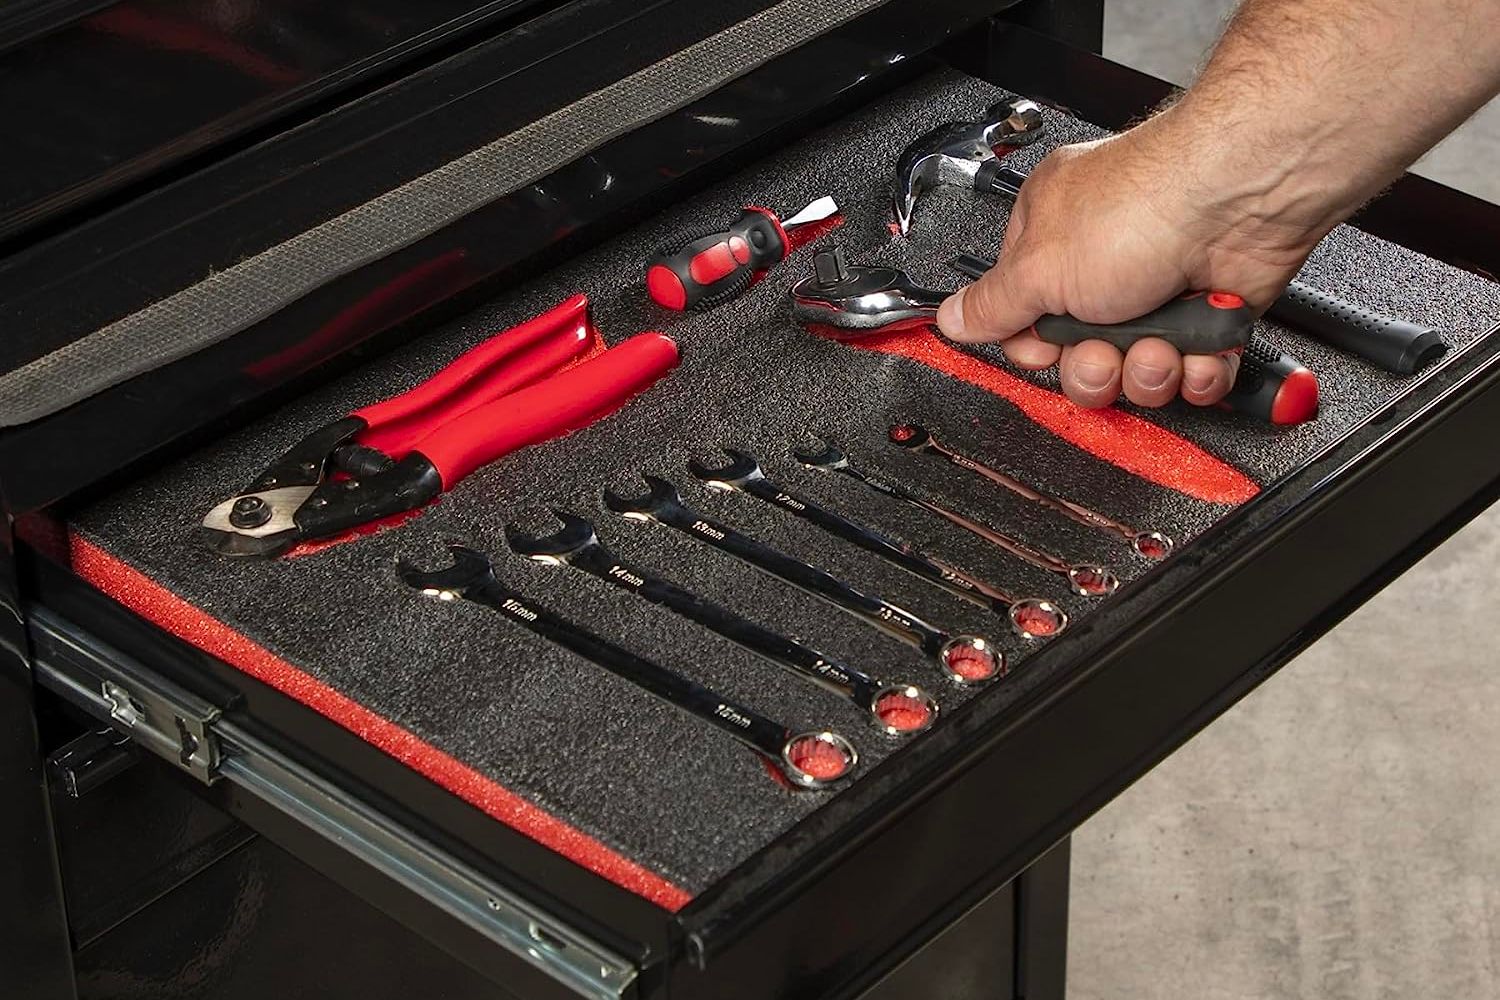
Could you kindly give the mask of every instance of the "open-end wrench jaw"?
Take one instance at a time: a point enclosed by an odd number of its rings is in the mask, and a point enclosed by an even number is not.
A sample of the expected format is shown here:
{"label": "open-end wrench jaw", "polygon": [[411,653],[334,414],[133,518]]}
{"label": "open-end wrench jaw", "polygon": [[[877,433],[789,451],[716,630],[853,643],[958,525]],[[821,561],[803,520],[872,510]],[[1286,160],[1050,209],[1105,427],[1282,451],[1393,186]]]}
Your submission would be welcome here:
{"label": "open-end wrench jaw", "polygon": [[514,525],[507,525],[505,531],[508,544],[516,553],[530,559],[551,564],[564,564],[579,553],[599,543],[593,524],[585,518],[557,508],[551,508],[552,513],[562,525],[557,531],[543,536],[533,535]]}
{"label": "open-end wrench jaw", "polygon": [[656,520],[667,511],[683,506],[680,494],[674,485],[663,478],[643,473],[642,478],[648,488],[648,493],[632,496],[626,496],[610,488],[604,488],[602,501],[612,511],[632,520]]}
{"label": "open-end wrench jaw", "polygon": [[840,469],[848,466],[848,459],[844,452],[829,440],[819,437],[810,437],[807,444],[795,446],[791,452],[793,458],[804,466],[825,469]]}
{"label": "open-end wrench jaw", "polygon": [[402,582],[428,596],[444,600],[454,600],[496,582],[491,562],[484,554],[463,545],[450,545],[450,553],[455,560],[451,566],[433,570],[423,570],[404,560],[398,564],[397,571]]}
{"label": "open-end wrench jaw", "polygon": [[738,488],[749,482],[766,478],[755,457],[745,452],[727,447],[720,450],[730,459],[727,464],[711,466],[695,457],[689,459],[687,463],[688,471],[710,489],[723,490]]}

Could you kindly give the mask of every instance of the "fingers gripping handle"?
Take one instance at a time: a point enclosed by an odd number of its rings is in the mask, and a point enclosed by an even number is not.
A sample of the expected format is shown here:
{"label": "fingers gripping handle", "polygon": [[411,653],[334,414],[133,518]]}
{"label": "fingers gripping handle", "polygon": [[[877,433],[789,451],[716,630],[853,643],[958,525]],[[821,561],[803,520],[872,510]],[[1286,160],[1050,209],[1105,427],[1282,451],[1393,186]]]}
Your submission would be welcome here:
{"label": "fingers gripping handle", "polygon": [[[1216,291],[1205,293],[1189,293],[1139,318],[1118,324],[1088,324],[1069,315],[1050,315],[1039,318],[1033,327],[1040,339],[1063,347],[1089,340],[1104,340],[1123,351],[1144,337],[1156,337],[1165,340],[1184,354],[1213,354],[1244,347],[1250,342],[1254,315],[1242,299],[1233,293]],[[995,265],[973,254],[961,254],[950,262],[953,269],[978,280]]]}
{"label": "fingers gripping handle", "polygon": [[1090,340],[1103,340],[1124,351],[1143,338],[1161,338],[1184,354],[1215,354],[1244,347],[1250,340],[1254,314],[1239,296],[1224,292],[1190,293],[1138,318],[1117,324],[1090,324],[1068,315],[1050,315],[1039,318],[1033,327],[1041,340],[1064,347]]}
{"label": "fingers gripping handle", "polygon": [[472,410],[419,441],[413,449],[426,456],[439,473],[445,491],[474,470],[520,448],[580,429],[618,409],[677,365],[678,353],[675,342],[659,333],[642,333],[571,369]]}

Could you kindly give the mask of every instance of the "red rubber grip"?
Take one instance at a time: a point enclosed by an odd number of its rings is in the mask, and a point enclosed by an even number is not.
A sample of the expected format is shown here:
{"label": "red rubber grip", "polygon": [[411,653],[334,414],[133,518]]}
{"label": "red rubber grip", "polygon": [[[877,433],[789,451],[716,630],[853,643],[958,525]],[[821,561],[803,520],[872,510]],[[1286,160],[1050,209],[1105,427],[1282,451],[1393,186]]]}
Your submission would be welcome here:
{"label": "red rubber grip", "polygon": [[464,353],[432,377],[404,393],[354,411],[351,415],[363,418],[370,426],[356,437],[359,442],[398,459],[414,448],[432,428],[447,423],[475,408],[548,376],[584,352],[593,340],[586,296],[579,294],[538,316],[490,338]]}
{"label": "red rubber grip", "polygon": [[439,473],[446,491],[476,469],[513,451],[584,427],[613,412],[676,366],[679,356],[675,342],[660,333],[648,332],[632,337],[586,362],[472,410],[418,442],[413,450],[425,455]]}
{"label": "red rubber grip", "polygon": [[749,286],[754,275],[784,258],[790,250],[786,233],[774,213],[765,208],[748,207],[723,230],[685,240],[674,250],[655,255],[648,263],[646,281],[648,295],[659,305],[675,310],[711,305],[737,294]]}

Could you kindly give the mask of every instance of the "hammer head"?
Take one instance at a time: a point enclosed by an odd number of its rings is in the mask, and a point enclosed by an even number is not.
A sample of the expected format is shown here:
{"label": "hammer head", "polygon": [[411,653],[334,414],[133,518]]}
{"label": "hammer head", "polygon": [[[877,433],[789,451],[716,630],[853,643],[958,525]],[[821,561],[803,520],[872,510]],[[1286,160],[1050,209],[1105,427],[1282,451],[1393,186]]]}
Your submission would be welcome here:
{"label": "hammer head", "polygon": [[893,193],[893,208],[902,236],[908,234],[916,202],[924,191],[936,185],[947,184],[976,188],[981,181],[987,181],[981,170],[984,164],[997,162],[1002,151],[1030,144],[1043,134],[1044,124],[1040,109],[1034,102],[1019,97],[992,106],[979,122],[948,122],[919,137],[907,147],[897,162]]}

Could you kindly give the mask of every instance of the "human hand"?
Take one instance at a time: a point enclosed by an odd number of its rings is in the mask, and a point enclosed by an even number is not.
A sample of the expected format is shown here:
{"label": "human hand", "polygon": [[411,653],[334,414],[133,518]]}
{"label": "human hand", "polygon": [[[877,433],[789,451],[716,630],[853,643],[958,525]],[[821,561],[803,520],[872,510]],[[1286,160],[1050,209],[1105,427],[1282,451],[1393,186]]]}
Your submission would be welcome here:
{"label": "human hand", "polygon": [[1164,340],[1148,337],[1123,352],[1100,340],[1063,348],[1040,341],[1030,327],[1041,315],[1067,313],[1090,323],[1116,323],[1142,316],[1188,289],[1236,292],[1259,313],[1283,290],[1329,225],[1309,204],[1278,204],[1258,178],[1243,179],[1244,168],[1214,136],[1192,136],[1193,123],[1173,120],[1175,108],[1118,137],[1056,149],[1030,174],[1014,207],[997,266],[943,303],[936,321],[952,340],[971,343],[1000,342],[1011,363],[1030,370],[1060,364],[1063,391],[1086,408],[1108,406],[1122,393],[1140,406],[1162,406],[1178,395],[1197,406],[1218,403],[1234,384],[1239,354],[1182,356]]}

